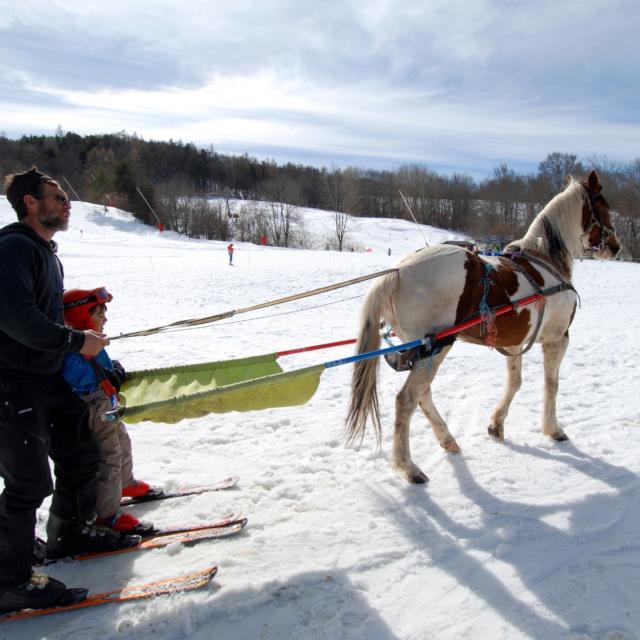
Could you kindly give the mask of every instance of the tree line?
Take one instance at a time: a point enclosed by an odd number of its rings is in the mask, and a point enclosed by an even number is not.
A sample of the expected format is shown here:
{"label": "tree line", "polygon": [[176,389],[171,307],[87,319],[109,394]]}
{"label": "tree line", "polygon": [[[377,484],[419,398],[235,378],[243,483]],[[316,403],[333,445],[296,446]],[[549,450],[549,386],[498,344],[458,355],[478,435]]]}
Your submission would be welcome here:
{"label": "tree line", "polygon": [[[349,228],[344,213],[356,216],[414,219],[418,222],[469,234],[479,240],[489,237],[519,238],[547,201],[564,188],[566,175],[583,176],[593,167],[598,171],[614,215],[614,222],[628,258],[640,260],[640,158],[626,164],[596,157],[581,162],[574,153],[552,152],[539,162],[536,173],[522,174],[501,163],[487,178],[477,181],[465,174],[442,175],[424,165],[413,164],[386,171],[356,168],[322,168],[218,153],[213,147],[205,149],[179,141],[153,141],[125,133],[84,136],[58,128],[54,136],[24,136],[13,140],[0,133],[0,175],[37,166],[60,180],[83,200],[115,206],[130,211],[147,224],[161,223],[165,227],[193,237],[257,242],[263,237],[276,246],[305,246],[305,235],[299,224],[298,207],[312,207],[336,212],[336,237],[333,245],[341,250]],[[240,209],[231,207],[232,198],[247,201]]]}

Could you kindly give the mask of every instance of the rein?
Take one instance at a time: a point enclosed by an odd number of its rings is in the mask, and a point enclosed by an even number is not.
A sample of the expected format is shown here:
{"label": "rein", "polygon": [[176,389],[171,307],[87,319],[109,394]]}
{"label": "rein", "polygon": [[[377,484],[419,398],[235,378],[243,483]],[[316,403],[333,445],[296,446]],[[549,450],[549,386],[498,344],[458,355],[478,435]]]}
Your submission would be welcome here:
{"label": "rein", "polygon": [[590,191],[588,187],[584,187],[587,191],[588,199],[587,203],[590,215],[590,223],[589,232],[585,229],[583,230],[589,234],[594,227],[598,227],[600,234],[600,243],[596,246],[591,247],[588,251],[603,251],[606,241],[615,234],[613,227],[605,224],[596,214],[595,203],[598,198],[603,198],[602,193],[594,194]]}
{"label": "rein", "polygon": [[[505,253],[499,256],[510,261],[513,268],[524,275],[534,289],[541,292],[540,288],[528,272],[520,267],[513,259],[522,259],[541,267],[549,272],[553,277],[559,281],[559,284],[546,290],[552,292],[548,295],[566,290],[571,290],[579,296],[577,291],[570,282],[566,282],[562,277],[548,262],[528,251],[521,250]],[[555,291],[556,287],[559,291]]]}

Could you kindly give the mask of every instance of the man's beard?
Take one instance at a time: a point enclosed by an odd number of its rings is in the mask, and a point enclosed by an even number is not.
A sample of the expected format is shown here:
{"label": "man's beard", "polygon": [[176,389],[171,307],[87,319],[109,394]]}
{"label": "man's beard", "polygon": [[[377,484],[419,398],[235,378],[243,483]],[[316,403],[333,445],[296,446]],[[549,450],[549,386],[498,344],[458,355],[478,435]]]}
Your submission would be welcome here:
{"label": "man's beard", "polygon": [[59,212],[40,212],[38,218],[43,227],[55,231],[64,231],[68,229],[69,219]]}

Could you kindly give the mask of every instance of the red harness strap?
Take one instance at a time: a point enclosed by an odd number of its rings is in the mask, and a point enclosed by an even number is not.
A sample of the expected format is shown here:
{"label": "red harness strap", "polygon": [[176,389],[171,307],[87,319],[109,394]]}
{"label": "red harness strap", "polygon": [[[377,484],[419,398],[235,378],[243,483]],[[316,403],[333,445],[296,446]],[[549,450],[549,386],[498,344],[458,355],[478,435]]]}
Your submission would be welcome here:
{"label": "red harness strap", "polygon": [[112,403],[117,402],[117,390],[109,380],[105,370],[93,357],[88,357],[87,361],[96,375],[97,380],[106,394],[112,401]]}

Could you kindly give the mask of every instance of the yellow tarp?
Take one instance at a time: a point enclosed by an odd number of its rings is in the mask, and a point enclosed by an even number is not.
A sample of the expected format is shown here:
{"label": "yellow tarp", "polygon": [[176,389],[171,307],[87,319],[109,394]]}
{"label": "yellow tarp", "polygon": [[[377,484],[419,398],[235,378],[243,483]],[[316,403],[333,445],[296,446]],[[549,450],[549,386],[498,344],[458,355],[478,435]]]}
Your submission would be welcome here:
{"label": "yellow tarp", "polygon": [[183,419],[200,417],[212,412],[247,411],[304,404],[312,397],[317,389],[324,365],[318,365],[284,373],[276,361],[277,354],[258,356],[228,361],[203,363],[185,366],[129,372],[120,393],[125,409],[123,419],[130,423],[145,421],[173,423]]}

